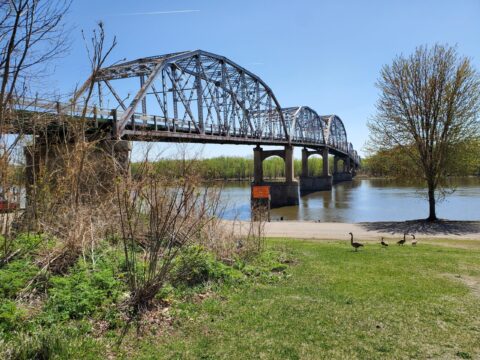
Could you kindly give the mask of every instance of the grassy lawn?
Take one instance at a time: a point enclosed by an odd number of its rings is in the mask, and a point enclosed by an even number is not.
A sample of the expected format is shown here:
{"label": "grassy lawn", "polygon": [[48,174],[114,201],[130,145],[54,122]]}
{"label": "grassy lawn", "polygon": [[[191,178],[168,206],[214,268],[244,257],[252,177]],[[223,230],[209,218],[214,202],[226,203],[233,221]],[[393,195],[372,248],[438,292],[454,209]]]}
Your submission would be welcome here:
{"label": "grassy lawn", "polygon": [[391,245],[387,250],[376,244],[369,244],[359,252],[353,252],[347,243],[272,239],[268,243],[274,248],[286,248],[297,261],[288,270],[289,276],[278,282],[262,282],[237,289],[224,289],[217,295],[196,303],[185,304],[176,311],[177,320],[170,331],[148,336],[129,344],[134,354],[142,358],[207,359],[395,359],[405,358],[480,359],[480,301],[478,287],[480,276],[480,248],[473,246],[468,249],[432,245],[423,243],[416,247]]}

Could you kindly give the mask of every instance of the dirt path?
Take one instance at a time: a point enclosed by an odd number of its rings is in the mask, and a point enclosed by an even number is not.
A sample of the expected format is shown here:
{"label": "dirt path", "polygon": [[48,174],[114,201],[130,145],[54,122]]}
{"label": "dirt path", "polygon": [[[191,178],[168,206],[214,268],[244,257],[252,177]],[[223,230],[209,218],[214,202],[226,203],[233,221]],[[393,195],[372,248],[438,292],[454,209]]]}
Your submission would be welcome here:
{"label": "dirt path", "polygon": [[480,278],[476,277],[469,276],[456,274],[445,274],[446,277],[454,281],[458,281],[462,283],[468,287],[472,293],[472,294],[478,298],[480,298]]}
{"label": "dirt path", "polygon": [[[355,239],[366,241],[370,240],[374,241],[378,241],[382,236],[388,239],[400,239],[404,232],[413,233],[420,239],[436,239],[480,240],[480,222],[447,222],[431,227],[425,226],[425,222],[400,222],[354,223],[322,223],[303,221],[276,221],[265,224],[265,233],[267,237],[284,237],[308,239],[329,240],[344,240],[349,239],[349,231],[354,234]],[[245,232],[248,227],[248,222],[242,222],[237,224],[237,231]]]}

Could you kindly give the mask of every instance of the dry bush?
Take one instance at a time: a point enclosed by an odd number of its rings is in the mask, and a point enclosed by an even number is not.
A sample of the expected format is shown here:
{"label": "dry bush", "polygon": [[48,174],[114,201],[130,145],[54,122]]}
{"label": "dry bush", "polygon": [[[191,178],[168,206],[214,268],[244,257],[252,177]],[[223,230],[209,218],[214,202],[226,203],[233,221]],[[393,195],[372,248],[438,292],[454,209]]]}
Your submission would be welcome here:
{"label": "dry bush", "polygon": [[245,247],[244,254],[248,256],[256,255],[260,253],[264,250],[265,246],[265,224],[269,221],[270,217],[269,213],[270,209],[268,204],[258,204],[260,205],[253,206],[252,209],[251,221],[249,222],[248,233],[245,239]]}
{"label": "dry bush", "polygon": [[[226,209],[231,205],[228,200],[222,197],[223,186],[217,182],[207,182],[201,176],[201,162],[197,160],[201,158],[201,150],[196,151],[186,144],[176,144],[176,152],[175,161],[171,161],[171,168],[156,168],[156,160],[146,160],[142,163],[135,166],[139,173],[138,177],[145,173],[146,168],[158,173],[160,169],[165,180],[175,182],[177,177],[188,178],[195,183],[202,189],[208,189],[206,202],[215,206],[214,212],[215,216],[200,229],[199,233],[192,241],[216,255],[217,259],[227,263],[233,263],[235,258],[246,257],[257,254],[264,249],[264,225],[268,218],[267,208],[262,207],[259,218],[252,222],[246,222],[238,221],[236,217],[232,220],[225,220],[223,215]],[[148,159],[152,147],[147,145],[144,151],[144,158]]]}
{"label": "dry bush", "polygon": [[252,219],[249,221],[240,221],[236,219],[232,220],[225,220],[220,217],[213,218],[202,230],[201,245],[216,255],[218,259],[228,264],[232,264],[236,258],[248,258],[257,255],[263,251],[265,247],[265,234],[264,229],[266,221],[266,217]]}
{"label": "dry bush", "polygon": [[184,246],[197,242],[201,242],[205,227],[215,218],[218,207],[218,196],[211,196],[211,189],[200,184],[196,174],[187,172],[180,178],[175,179],[156,173],[148,162],[144,162],[135,178],[123,177],[117,183],[117,198],[116,205],[121,227],[121,239],[125,254],[128,285],[130,290],[130,296],[125,304],[131,320],[136,320],[149,308],[155,296],[166,282],[172,269],[172,263]]}
{"label": "dry bush", "polygon": [[221,217],[221,211],[218,216],[214,218],[202,229],[202,233],[198,241],[199,244],[206,249],[215,254],[217,258],[227,263],[233,262],[233,259],[237,254],[240,242],[242,237],[234,231],[234,227],[227,224],[225,222]]}
{"label": "dry bush", "polygon": [[[25,219],[25,231],[41,232],[58,240],[58,248],[44,260],[53,272],[64,272],[82,255],[93,252],[94,245],[106,235],[105,229],[114,226],[115,216],[112,212],[114,197],[114,180],[118,174],[129,172],[124,162],[121,167],[106,148],[110,142],[83,140],[76,130],[70,128],[63,142],[45,143],[31,145],[28,149],[30,182],[27,186],[28,200]],[[80,135],[84,131],[79,130]]]}
{"label": "dry bush", "polygon": [[[105,34],[103,24],[99,23],[86,47],[91,67],[90,83],[74,94],[71,104],[66,107],[57,102],[57,106],[52,109],[49,104],[36,99],[29,101],[18,99],[17,108],[21,104],[28,112],[14,112],[16,128],[20,131],[31,134],[27,137],[29,141],[24,151],[27,200],[25,214],[19,222],[19,230],[41,232],[58,240],[58,247],[44,259],[44,266],[55,272],[63,272],[76,261],[80,254],[86,255],[88,247],[91,254],[94,246],[105,234],[105,227],[111,224],[112,218],[110,211],[114,197],[114,179],[120,173],[128,172],[128,157],[129,149],[117,149],[118,143],[110,139],[111,135],[95,126],[90,117],[92,110],[89,104],[92,97],[95,78],[116,44],[115,37],[108,47],[105,41]],[[27,119],[21,119],[22,114],[28,114]]]}
{"label": "dry bush", "polygon": [[[0,140],[0,200],[5,201],[8,207],[9,206],[18,204],[20,196],[20,188],[19,186],[21,181],[18,177],[19,173],[18,158],[16,153],[11,146],[7,144],[5,138]],[[0,237],[2,238],[0,250],[0,266],[8,261],[17,254],[12,253],[13,249],[13,243],[14,237],[12,233],[12,222],[19,217],[20,209],[17,208],[11,211],[0,212]]]}

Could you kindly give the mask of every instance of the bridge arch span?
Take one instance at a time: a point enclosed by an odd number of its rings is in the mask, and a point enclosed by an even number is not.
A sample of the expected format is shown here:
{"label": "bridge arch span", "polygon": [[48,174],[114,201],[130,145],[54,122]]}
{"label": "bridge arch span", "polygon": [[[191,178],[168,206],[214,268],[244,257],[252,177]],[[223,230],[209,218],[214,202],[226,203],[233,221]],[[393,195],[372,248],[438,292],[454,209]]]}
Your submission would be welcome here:
{"label": "bridge arch span", "polygon": [[[278,101],[270,88],[257,76],[225,57],[200,50],[196,50],[140,59],[115,65],[101,69],[96,81],[119,106],[118,120],[116,128],[117,137],[153,124],[149,114],[158,114],[156,121],[174,127],[179,131],[187,131],[200,134],[213,133],[222,136],[231,136],[258,139],[289,140],[289,131]],[[112,83],[131,78],[138,78],[138,89],[127,106],[119,93],[117,84]],[[101,98],[103,94],[99,94],[99,103],[106,103]],[[79,91],[86,89],[89,85],[85,85]]]}
{"label": "bridge arch span", "polygon": [[282,109],[286,123],[288,124],[290,133],[290,138],[292,142],[307,143],[313,143],[317,145],[325,145],[325,123],[318,114],[314,110],[307,106],[302,106],[298,107],[291,107]]}
{"label": "bridge arch span", "polygon": [[[142,139],[148,141],[183,141],[207,143],[227,143],[261,145],[302,146],[317,150],[324,148],[340,156],[348,156],[358,165],[359,159],[348,140],[344,123],[338,115],[319,116],[312,108],[305,106],[282,108],[272,91],[261,78],[223,56],[200,50],[194,50],[144,58],[118,64],[101,69],[95,79],[98,98],[96,105],[100,109],[116,104],[113,120],[114,136],[119,139]],[[76,94],[75,99],[90,86],[92,80],[88,80]],[[128,82],[133,88],[126,95],[121,81]]]}
{"label": "bridge arch span", "polygon": [[328,145],[348,154],[349,148],[346,130],[343,122],[339,116],[334,115],[321,116],[326,125],[326,135],[325,135]]}

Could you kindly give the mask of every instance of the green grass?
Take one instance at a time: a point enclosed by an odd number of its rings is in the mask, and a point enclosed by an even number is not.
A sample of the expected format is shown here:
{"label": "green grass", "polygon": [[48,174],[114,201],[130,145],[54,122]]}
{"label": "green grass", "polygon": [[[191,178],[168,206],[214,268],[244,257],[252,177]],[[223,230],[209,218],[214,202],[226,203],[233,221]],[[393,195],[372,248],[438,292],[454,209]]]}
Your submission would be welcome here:
{"label": "green grass", "polygon": [[423,241],[416,247],[391,245],[387,250],[370,242],[358,252],[353,252],[348,242],[321,242],[286,239],[269,239],[268,247],[274,250],[247,261],[238,260],[232,267],[218,262],[210,255],[193,246],[178,259],[170,284],[156,298],[169,307],[168,312],[152,311],[141,336],[137,337],[135,328],[131,329],[120,348],[116,346],[123,322],[118,307],[126,290],[122,270],[122,261],[116,248],[100,249],[95,266],[81,259],[67,274],[51,276],[46,280],[46,296],[41,304],[33,304],[29,307],[15,303],[16,292],[23,287],[34,265],[33,255],[28,255],[0,269],[3,280],[0,296],[0,358],[102,359],[108,356],[129,359],[396,359],[412,358],[480,359],[480,242],[444,240]]}
{"label": "green grass", "polygon": [[287,247],[299,262],[289,269],[290,276],[278,283],[260,283],[240,289],[224,289],[225,298],[218,296],[189,306],[184,317],[180,315],[175,327],[165,335],[157,335],[143,338],[136,346],[135,354],[140,358],[203,359],[323,359],[473,358],[480,358],[480,299],[457,276],[480,277],[480,251],[425,245],[414,247],[390,246],[387,250],[371,243],[359,252],[352,252],[350,247],[344,243],[326,243],[286,240],[271,240],[271,245]]}

